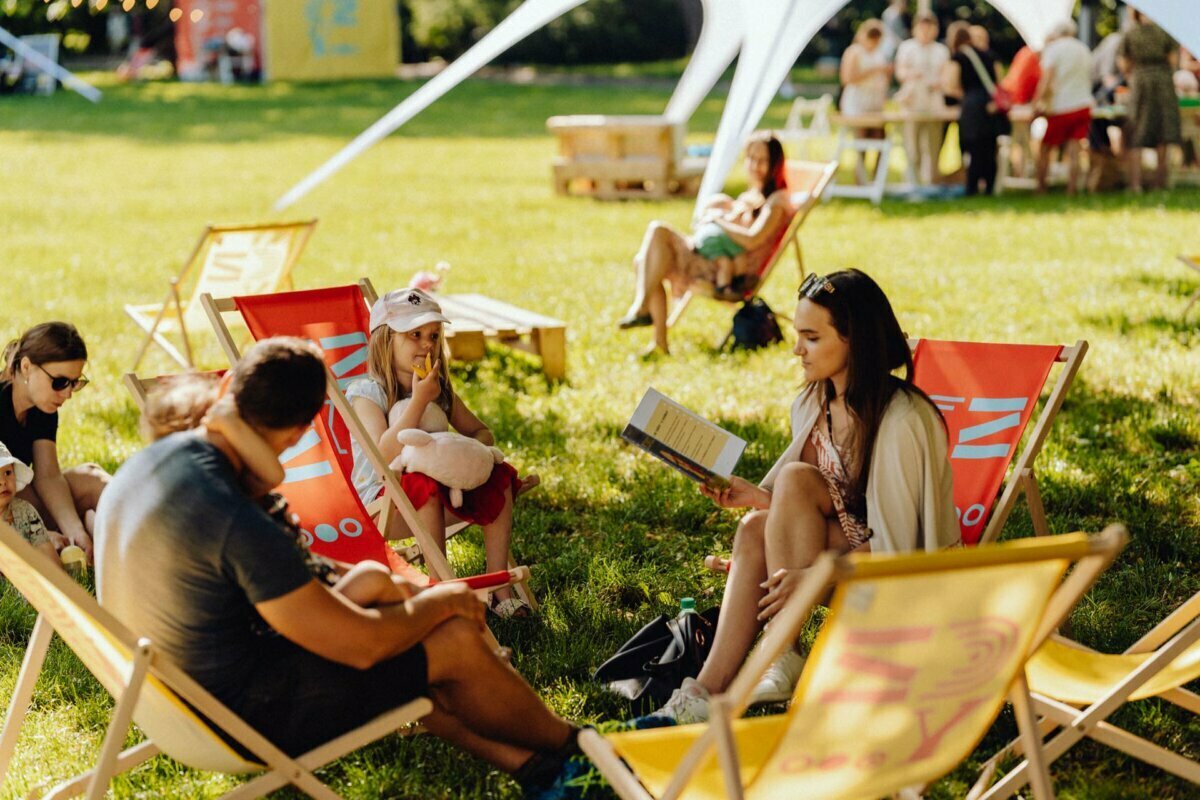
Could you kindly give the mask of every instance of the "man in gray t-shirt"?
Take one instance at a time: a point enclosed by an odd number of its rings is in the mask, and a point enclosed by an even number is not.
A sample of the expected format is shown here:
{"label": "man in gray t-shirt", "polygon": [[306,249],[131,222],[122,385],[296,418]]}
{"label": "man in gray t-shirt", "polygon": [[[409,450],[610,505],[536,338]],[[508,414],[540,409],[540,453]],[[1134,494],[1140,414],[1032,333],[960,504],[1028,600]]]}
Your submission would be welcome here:
{"label": "man in gray t-shirt", "polygon": [[[508,772],[538,797],[572,797],[563,777],[578,765],[577,730],[547,709],[521,677],[493,652],[483,637],[483,605],[463,584],[447,583],[424,589],[399,582],[410,598],[399,604],[364,609],[311,577],[295,542],[246,494],[238,452],[217,433],[202,426],[196,431],[171,435],[129,459],[103,496],[97,519],[97,588],[100,602],[137,635],[147,637],[195,679],[283,750],[296,756],[415,698],[429,695],[436,709],[422,721],[429,730]],[[230,390],[240,416],[277,455],[300,440],[323,404],[326,374],[320,351],[299,339],[269,339],[255,345],[233,369]]]}

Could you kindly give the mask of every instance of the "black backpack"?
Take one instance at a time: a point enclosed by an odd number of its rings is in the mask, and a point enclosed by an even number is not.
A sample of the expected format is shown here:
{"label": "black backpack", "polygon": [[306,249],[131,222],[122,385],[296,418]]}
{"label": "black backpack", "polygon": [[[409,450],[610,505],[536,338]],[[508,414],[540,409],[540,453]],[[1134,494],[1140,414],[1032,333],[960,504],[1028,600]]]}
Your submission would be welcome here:
{"label": "black backpack", "polygon": [[752,350],[783,341],[784,337],[774,314],[768,305],[760,297],[756,296],[745,302],[734,315],[730,334],[727,340],[731,339],[734,349],[748,349]]}

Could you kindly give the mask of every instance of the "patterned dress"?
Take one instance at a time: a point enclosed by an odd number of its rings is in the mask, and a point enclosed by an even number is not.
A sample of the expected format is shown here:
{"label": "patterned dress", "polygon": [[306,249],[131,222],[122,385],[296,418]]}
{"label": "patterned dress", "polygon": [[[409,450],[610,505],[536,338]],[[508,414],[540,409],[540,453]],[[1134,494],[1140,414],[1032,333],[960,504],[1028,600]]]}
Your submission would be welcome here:
{"label": "patterned dress", "polygon": [[[817,466],[826,484],[843,532],[849,542],[852,549],[857,548],[870,539],[872,534],[861,514],[855,513],[848,509],[846,499],[850,495],[851,489],[850,481],[841,452],[819,422],[812,427],[810,440],[817,454]],[[826,406],[826,423],[832,429],[828,406]]]}
{"label": "patterned dress", "polygon": [[1168,59],[1177,46],[1170,36],[1154,24],[1142,24],[1123,35],[1118,53],[1132,63],[1126,132],[1127,146],[1142,148],[1181,143],[1181,123],[1177,98],[1174,89],[1172,73]]}

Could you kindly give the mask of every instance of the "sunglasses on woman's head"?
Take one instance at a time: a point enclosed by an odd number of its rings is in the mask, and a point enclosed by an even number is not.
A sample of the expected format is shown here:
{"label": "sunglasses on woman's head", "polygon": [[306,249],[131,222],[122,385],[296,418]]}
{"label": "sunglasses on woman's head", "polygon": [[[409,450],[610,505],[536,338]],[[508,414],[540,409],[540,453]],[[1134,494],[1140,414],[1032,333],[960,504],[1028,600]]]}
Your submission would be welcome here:
{"label": "sunglasses on woman's head", "polygon": [[60,392],[70,387],[73,391],[78,391],[87,386],[91,382],[87,378],[82,376],[74,379],[63,376],[57,376],[51,373],[40,365],[35,365],[46,374],[50,379],[50,385],[53,391]]}
{"label": "sunglasses on woman's head", "polygon": [[798,292],[798,298],[815,298],[823,291],[833,294],[836,290],[835,286],[829,281],[827,277],[812,273],[802,283]]}

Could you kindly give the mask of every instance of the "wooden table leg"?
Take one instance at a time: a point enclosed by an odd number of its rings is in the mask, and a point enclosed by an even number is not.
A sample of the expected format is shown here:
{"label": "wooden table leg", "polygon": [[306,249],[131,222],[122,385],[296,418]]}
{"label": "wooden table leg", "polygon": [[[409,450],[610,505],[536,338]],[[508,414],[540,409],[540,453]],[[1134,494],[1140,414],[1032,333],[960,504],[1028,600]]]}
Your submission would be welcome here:
{"label": "wooden table leg", "polygon": [[448,338],[448,343],[452,359],[464,361],[473,361],[482,359],[485,354],[485,337],[483,331],[462,331]]}
{"label": "wooden table leg", "polygon": [[533,335],[538,352],[542,359],[544,374],[552,380],[560,380],[565,378],[566,362],[565,328],[544,328],[534,330]]}

